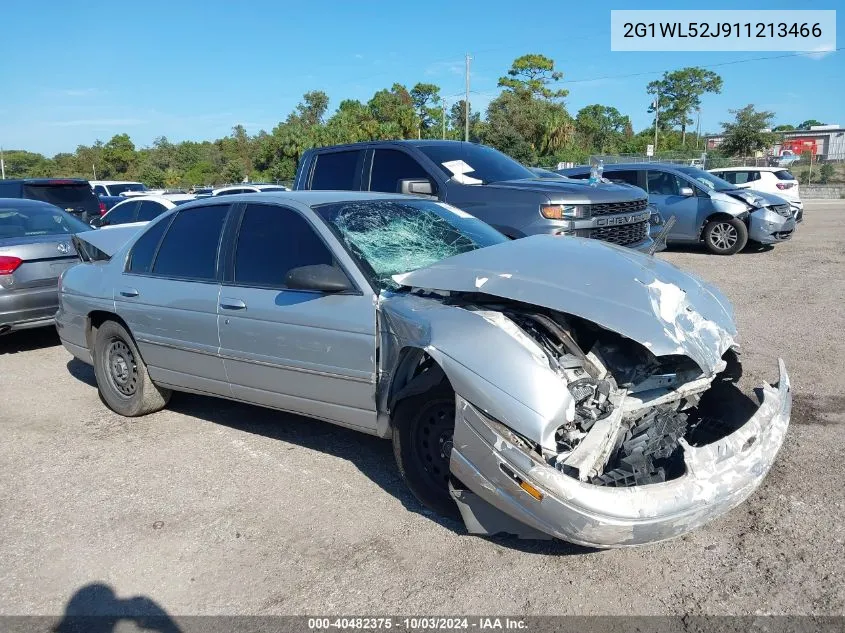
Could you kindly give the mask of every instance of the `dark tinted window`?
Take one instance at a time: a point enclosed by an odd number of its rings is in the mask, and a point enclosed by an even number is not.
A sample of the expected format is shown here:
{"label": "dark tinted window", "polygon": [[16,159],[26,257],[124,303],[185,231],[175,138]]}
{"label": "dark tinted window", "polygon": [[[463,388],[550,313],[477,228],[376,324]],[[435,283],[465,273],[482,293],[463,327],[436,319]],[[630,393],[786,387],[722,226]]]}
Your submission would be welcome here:
{"label": "dark tinted window", "polygon": [[170,222],[166,219],[153,225],[139,237],[131,251],[126,271],[140,274],[149,273],[152,265],[152,261],[162,237]]}
{"label": "dark tinted window", "polygon": [[128,191],[136,192],[141,191],[145,191],[146,187],[140,183],[123,183],[119,184],[109,184],[109,190],[112,196],[119,195]]}
{"label": "dark tinted window", "polygon": [[287,208],[270,205],[251,204],[246,207],[239,231],[235,257],[234,279],[236,284],[254,286],[283,287],[288,270],[301,266],[321,264],[332,265],[334,260],[332,254],[309,223],[299,214]]}
{"label": "dark tinted window", "polygon": [[21,197],[21,185],[18,183],[5,183],[0,179],[0,197]]}
{"label": "dark tinted window", "polygon": [[675,175],[666,172],[649,170],[648,175],[648,192],[659,195],[680,195],[680,188],[688,185]]}
{"label": "dark tinted window", "polygon": [[725,180],[726,181],[732,184],[736,184],[736,172],[713,172],[714,175]]}
{"label": "dark tinted window", "polygon": [[103,219],[102,226],[122,224],[125,223],[133,222],[135,217],[135,212],[139,203],[134,201],[132,202],[120,203],[111,209]]}
{"label": "dark tinted window", "polygon": [[64,209],[71,208],[75,210],[84,210],[94,214],[99,214],[99,201],[93,192],[89,184],[87,182],[78,184],[25,184],[23,188],[23,197],[48,202]]}
{"label": "dark tinted window", "polygon": [[780,180],[795,180],[794,176],[790,171],[786,170],[781,170],[774,172],[775,176]]}
{"label": "dark tinted window", "polygon": [[370,180],[370,191],[393,193],[401,193],[399,181],[403,179],[424,179],[433,182],[429,175],[416,160],[404,152],[397,150],[382,150],[376,149],[374,154]]}
{"label": "dark tinted window", "polygon": [[244,193],[249,193],[253,191],[249,189],[238,188],[234,189],[217,192],[216,196],[228,195],[232,195]]}
{"label": "dark tinted window", "polygon": [[603,173],[603,177],[613,182],[622,183],[638,186],[638,172],[631,170],[623,170],[617,171],[606,171]]}
{"label": "dark tinted window", "polygon": [[108,195],[108,193],[105,187],[101,185],[96,185],[95,187],[94,185],[94,190],[95,194],[100,195]]}
{"label": "dark tinted window", "polygon": [[149,200],[140,201],[137,216],[137,221],[150,221],[158,216],[167,210],[165,206],[157,202]]}
{"label": "dark tinted window", "polygon": [[759,180],[759,172],[745,171],[730,172],[736,178],[733,180],[728,180],[734,184],[743,184],[757,180]]}
{"label": "dark tinted window", "polygon": [[316,156],[316,162],[311,182],[310,189],[315,190],[353,190],[357,176],[360,170],[360,164],[363,154],[363,150],[354,150],[325,153],[321,153]]}
{"label": "dark tinted window", "polygon": [[216,278],[216,266],[218,247],[223,226],[229,206],[224,204],[190,209],[179,212],[171,223],[154,262],[153,273],[157,275],[200,280],[212,280]]}

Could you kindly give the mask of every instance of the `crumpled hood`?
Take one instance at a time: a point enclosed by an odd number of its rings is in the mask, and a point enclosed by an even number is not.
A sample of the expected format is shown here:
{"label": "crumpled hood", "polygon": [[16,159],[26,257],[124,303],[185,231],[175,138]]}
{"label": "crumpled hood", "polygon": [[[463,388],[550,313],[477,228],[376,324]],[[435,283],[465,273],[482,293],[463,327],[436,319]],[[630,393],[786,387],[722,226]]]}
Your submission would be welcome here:
{"label": "crumpled hood", "polygon": [[613,202],[625,202],[637,199],[645,199],[646,195],[644,191],[636,187],[622,184],[598,183],[595,187],[590,185],[587,181],[571,179],[561,180],[537,178],[524,179],[489,183],[485,188],[523,189],[546,194],[553,201],[560,199],[571,204],[589,204]]}
{"label": "crumpled hood", "polygon": [[477,292],[544,307],[586,319],[640,343],[657,356],[681,354],[689,356],[708,374],[715,374],[723,368],[722,356],[734,342],[736,333],[732,307],[724,295],[713,286],[659,259],[590,239],[537,235],[461,254],[412,272],[394,276],[395,281],[404,286],[455,292]]}

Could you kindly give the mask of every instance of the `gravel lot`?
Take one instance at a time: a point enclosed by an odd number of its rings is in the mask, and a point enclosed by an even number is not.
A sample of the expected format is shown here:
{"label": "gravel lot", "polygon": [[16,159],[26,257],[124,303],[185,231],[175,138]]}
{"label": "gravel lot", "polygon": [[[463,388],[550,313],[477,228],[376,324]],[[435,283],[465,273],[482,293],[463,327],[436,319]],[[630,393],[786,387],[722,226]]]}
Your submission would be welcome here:
{"label": "gravel lot", "polygon": [[563,543],[468,537],[460,525],[433,517],[411,497],[397,475],[389,443],[320,422],[215,399],[177,394],[166,411],[130,421],[109,412],[98,398],[92,369],[67,355],[51,329],[0,337],[0,426],[0,614],[61,614],[74,591],[94,581],[109,584],[119,597],[146,596],[172,614],[554,614],[845,614],[843,455],[845,443],[845,201],[807,203],[806,219],[790,244],[724,258],[679,248],[659,255],[718,284],[735,303],[748,384],[776,379],[776,359],[783,356],[794,384],[794,415],[784,449],[763,487],[735,511],[686,537],[654,546],[629,550],[589,551]]}

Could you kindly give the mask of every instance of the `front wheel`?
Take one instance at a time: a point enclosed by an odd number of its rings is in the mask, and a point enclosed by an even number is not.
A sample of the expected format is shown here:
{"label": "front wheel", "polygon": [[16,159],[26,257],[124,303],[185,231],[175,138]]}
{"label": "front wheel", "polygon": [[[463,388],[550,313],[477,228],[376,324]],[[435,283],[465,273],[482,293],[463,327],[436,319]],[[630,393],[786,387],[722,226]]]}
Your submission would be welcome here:
{"label": "front wheel", "polygon": [[457,517],[457,507],[449,492],[450,463],[455,421],[455,395],[448,382],[444,380],[436,387],[424,393],[408,397],[397,404],[394,415],[393,444],[394,454],[401,476],[415,497],[427,507],[443,516]]}
{"label": "front wheel", "polygon": [[95,375],[100,395],[105,404],[115,412],[127,417],[134,417],[148,414],[162,409],[170,399],[171,391],[157,386],[152,382],[134,341],[125,328],[117,322],[107,320],[97,329],[93,355]]}
{"label": "front wheel", "polygon": [[742,250],[748,242],[748,231],[744,222],[736,218],[718,218],[707,223],[703,232],[703,236],[706,247],[712,253],[720,255],[732,255]]}

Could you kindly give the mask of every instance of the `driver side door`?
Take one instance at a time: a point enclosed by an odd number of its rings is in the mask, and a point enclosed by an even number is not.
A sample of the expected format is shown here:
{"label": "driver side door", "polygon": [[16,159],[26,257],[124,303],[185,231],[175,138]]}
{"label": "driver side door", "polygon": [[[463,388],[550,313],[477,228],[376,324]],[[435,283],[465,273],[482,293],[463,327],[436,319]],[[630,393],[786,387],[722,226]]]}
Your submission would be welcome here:
{"label": "driver side door", "polygon": [[337,267],[352,279],[333,251],[332,239],[320,232],[303,209],[267,203],[250,203],[242,206],[241,216],[236,219],[237,232],[228,248],[226,270],[218,307],[220,351],[233,395],[237,399],[323,419],[369,432],[376,431],[376,329],[375,298],[369,287],[334,293],[286,288],[285,280],[289,270],[302,266],[325,264]]}
{"label": "driver side door", "polygon": [[[696,188],[685,180],[673,173],[655,169],[649,169],[647,173],[647,182],[649,201],[657,206],[665,221],[675,215],[676,221],[669,234],[669,241],[694,241],[698,239],[698,228],[697,224],[698,212],[700,198],[695,194]],[[681,196],[681,189],[686,187],[693,190],[693,196]]]}

